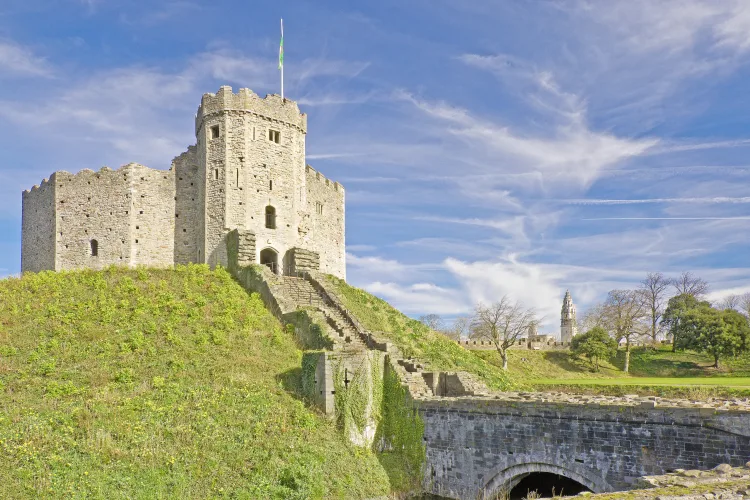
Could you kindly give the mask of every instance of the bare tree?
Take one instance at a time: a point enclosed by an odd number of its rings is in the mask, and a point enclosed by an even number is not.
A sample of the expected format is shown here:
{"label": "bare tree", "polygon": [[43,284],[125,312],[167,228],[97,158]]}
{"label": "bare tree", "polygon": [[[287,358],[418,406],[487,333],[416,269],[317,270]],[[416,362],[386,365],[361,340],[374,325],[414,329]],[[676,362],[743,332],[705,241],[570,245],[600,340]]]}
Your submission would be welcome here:
{"label": "bare tree", "polygon": [[643,300],[650,320],[650,333],[651,341],[655,344],[661,331],[659,327],[659,321],[663,313],[665,305],[668,299],[667,295],[670,284],[670,280],[661,273],[657,272],[655,273],[648,273],[646,277],[641,283],[640,291],[643,296]]}
{"label": "bare tree", "polygon": [[449,330],[450,332],[450,337],[456,340],[460,340],[463,338],[469,337],[471,330],[471,318],[462,316],[456,318],[453,324]]}
{"label": "bare tree", "polygon": [[630,353],[631,345],[635,339],[644,334],[646,330],[643,320],[647,317],[645,304],[641,292],[633,290],[611,290],[608,295],[604,305],[605,315],[605,322],[610,333],[619,343],[625,339],[625,362],[624,371],[629,373]]}
{"label": "bare tree", "polygon": [[722,299],[717,305],[717,309],[724,310],[728,309],[739,310],[741,307],[741,296],[734,294],[730,294]]}
{"label": "bare tree", "polygon": [[436,314],[429,314],[420,317],[419,321],[424,324],[431,329],[437,331],[441,331],[445,329],[445,324],[443,320],[440,315]]}
{"label": "bare tree", "polygon": [[679,277],[672,279],[671,283],[675,290],[677,295],[684,294],[691,295],[696,298],[700,298],[709,292],[709,286],[707,282],[687,271],[681,273]]}
{"label": "bare tree", "polygon": [[746,317],[750,318],[750,292],[740,295],[740,310]]}
{"label": "bare tree", "polygon": [[578,325],[580,334],[597,327],[601,327],[606,329],[605,312],[604,304],[597,304],[597,305],[590,307],[579,321]]}
{"label": "bare tree", "polygon": [[512,301],[508,296],[504,296],[500,301],[487,306],[481,304],[477,305],[474,317],[472,321],[472,337],[487,340],[493,344],[501,357],[503,370],[507,370],[508,359],[507,350],[528,332],[530,327],[538,324],[535,311],[524,307],[520,303]]}

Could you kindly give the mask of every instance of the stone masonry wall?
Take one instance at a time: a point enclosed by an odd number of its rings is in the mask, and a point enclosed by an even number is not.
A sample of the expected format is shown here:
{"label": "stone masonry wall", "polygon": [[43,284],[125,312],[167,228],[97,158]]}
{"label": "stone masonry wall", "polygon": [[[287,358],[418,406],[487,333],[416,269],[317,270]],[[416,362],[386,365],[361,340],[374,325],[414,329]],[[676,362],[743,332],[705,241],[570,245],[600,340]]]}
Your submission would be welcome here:
{"label": "stone masonry wall", "polygon": [[[173,172],[152,169],[136,164],[130,164],[115,171],[105,167],[96,173],[86,169],[74,175],[66,172],[55,173],[56,190],[57,260],[55,270],[85,268],[100,269],[109,265],[129,265],[168,266],[173,264],[174,212],[174,183]],[[95,240],[98,255],[91,255]]]}
{"label": "stone masonry wall", "polygon": [[23,192],[22,201],[22,272],[38,272],[44,270],[54,270],[56,257],[55,250],[56,233],[55,202],[55,174],[48,180],[44,180],[40,186],[35,186],[31,189]]}
{"label": "stone masonry wall", "polygon": [[484,489],[491,493],[522,474],[535,471],[556,473],[577,480],[595,492],[629,489],[640,476],[659,474],[676,469],[708,469],[722,463],[741,465],[750,460],[750,412],[730,411],[712,408],[646,408],[635,406],[568,405],[556,403],[494,401],[490,399],[463,398],[426,401],[420,402],[420,413],[424,421],[428,468],[425,480],[432,493],[455,498],[474,498]]}
{"label": "stone masonry wall", "polygon": [[290,267],[295,273],[314,271],[319,271],[320,267],[320,258],[318,253],[299,248],[294,248],[289,251],[291,256],[290,261]]}
{"label": "stone masonry wall", "polygon": [[[116,171],[105,167],[97,172],[86,169],[76,174],[58,171],[55,175],[57,190],[56,202],[57,210],[57,255],[56,270],[88,268],[100,269],[109,265],[128,265],[131,261],[131,252],[133,241],[130,224],[133,213],[132,200],[130,196],[130,185],[132,178],[130,167],[124,167]],[[91,250],[92,239],[98,241],[98,256],[93,256]]]}
{"label": "stone masonry wall", "polygon": [[313,249],[320,254],[320,271],[344,279],[346,278],[345,233],[345,195],[344,188],[337,182],[330,181],[308,166],[306,170],[307,204],[307,212],[310,218],[300,225],[300,247]]}
{"label": "stone masonry wall", "polygon": [[131,179],[130,190],[133,208],[131,222],[133,245],[131,249],[131,265],[143,265],[159,267],[166,267],[174,265],[175,203],[175,183],[173,170],[168,171],[151,169],[137,164],[131,164]]}
{"label": "stone masonry wall", "polygon": [[199,187],[202,183],[198,166],[197,147],[191,146],[187,151],[174,159],[172,165],[174,171],[176,188],[175,211],[174,260],[175,264],[184,264],[201,261],[198,256],[202,234],[201,227],[203,223],[199,192]]}

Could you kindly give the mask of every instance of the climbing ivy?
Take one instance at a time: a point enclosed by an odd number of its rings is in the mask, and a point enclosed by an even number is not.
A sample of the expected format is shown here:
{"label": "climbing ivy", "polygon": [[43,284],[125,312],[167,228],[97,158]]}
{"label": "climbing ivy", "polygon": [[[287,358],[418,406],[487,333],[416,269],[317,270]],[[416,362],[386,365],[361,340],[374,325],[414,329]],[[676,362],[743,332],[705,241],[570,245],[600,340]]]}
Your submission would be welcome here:
{"label": "climbing ivy", "polygon": [[426,458],[426,451],[423,443],[424,423],[418,412],[416,407],[410,400],[407,388],[403,386],[397,374],[392,369],[386,369],[383,377],[382,416],[376,440],[385,449],[401,455],[408,475],[413,478],[421,478]]}
{"label": "climbing ivy", "polygon": [[322,352],[320,351],[307,351],[302,355],[301,378],[302,394],[312,402],[316,396],[315,380],[318,362],[320,361]]}
{"label": "climbing ivy", "polygon": [[335,394],[335,410],[337,423],[346,435],[358,435],[364,431],[368,422],[368,407],[370,406],[369,359],[365,358],[356,370],[351,370],[345,366],[343,360],[335,360],[333,367],[333,378]]}

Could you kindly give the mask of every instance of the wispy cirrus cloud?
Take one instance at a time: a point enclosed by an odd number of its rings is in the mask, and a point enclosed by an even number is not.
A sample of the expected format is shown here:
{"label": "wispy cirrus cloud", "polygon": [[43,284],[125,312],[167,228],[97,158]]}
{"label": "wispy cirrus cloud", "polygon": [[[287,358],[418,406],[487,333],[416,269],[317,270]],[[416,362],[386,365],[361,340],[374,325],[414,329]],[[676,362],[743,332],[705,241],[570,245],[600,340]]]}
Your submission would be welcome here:
{"label": "wispy cirrus cloud", "polygon": [[554,200],[561,203],[573,205],[632,205],[655,204],[663,204],[667,203],[678,204],[746,204],[750,203],[750,197],[726,197],[719,196],[715,197],[709,197],[699,198],[693,197],[687,198],[663,198],[641,199],[572,199]]}
{"label": "wispy cirrus cloud", "polygon": [[513,132],[510,127],[500,125],[474,115],[465,109],[442,102],[430,102],[421,100],[406,92],[399,92],[397,97],[411,104],[425,115],[445,122],[448,126],[439,133],[448,134],[474,146],[482,146],[486,158],[494,156],[496,161],[504,161],[506,171],[512,172],[531,168],[544,173],[565,172],[566,176],[562,181],[569,186],[572,181],[588,186],[597,177],[599,170],[629,158],[638,156],[659,143],[658,139],[634,139],[620,138],[609,133],[592,131],[581,117],[576,117],[550,131],[548,136],[525,135],[520,132]]}
{"label": "wispy cirrus cloud", "polygon": [[14,77],[27,76],[49,78],[54,77],[54,70],[51,64],[44,58],[35,54],[31,48],[22,45],[9,40],[4,40],[0,39],[0,78],[5,77]]}

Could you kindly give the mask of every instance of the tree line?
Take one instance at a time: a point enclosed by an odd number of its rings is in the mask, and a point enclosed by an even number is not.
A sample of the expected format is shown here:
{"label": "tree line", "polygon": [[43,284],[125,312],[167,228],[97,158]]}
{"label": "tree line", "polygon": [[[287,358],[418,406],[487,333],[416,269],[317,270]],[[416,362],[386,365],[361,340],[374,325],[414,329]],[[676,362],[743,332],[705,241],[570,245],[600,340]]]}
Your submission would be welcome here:
{"label": "tree line", "polygon": [[581,354],[591,359],[598,358],[595,364],[598,368],[598,360],[613,349],[612,344],[603,337],[602,331],[615,342],[614,349],[624,344],[625,356],[624,372],[629,372],[631,347],[635,342],[646,341],[656,345],[663,339],[671,339],[673,351],[687,349],[708,353],[714,357],[714,365],[717,369],[721,358],[736,355],[750,348],[750,294],[732,295],[713,305],[705,299],[710,287],[707,282],[689,272],[683,272],[676,278],[669,278],[661,273],[649,273],[637,289],[609,291],[605,301],[591,308],[583,318],[581,325],[585,333],[574,339],[571,349],[575,354]]}
{"label": "tree line", "polygon": [[[636,289],[621,289],[611,290],[604,301],[590,308],[579,323],[579,331],[585,332],[574,337],[571,346],[572,354],[588,358],[597,370],[600,360],[614,355],[621,344],[624,348],[625,356],[624,372],[629,372],[631,347],[643,341],[657,345],[662,339],[672,340],[672,350],[689,349],[710,354],[714,359],[714,366],[718,369],[720,359],[750,350],[750,293],[725,297],[720,303],[712,304],[704,298],[709,292],[709,283],[689,272],[684,272],[674,279],[657,272],[648,274]],[[487,341],[494,346],[502,359],[503,369],[507,369],[507,350],[540,324],[540,320],[533,308],[528,308],[506,296],[489,305],[478,304],[472,316],[459,318],[448,328],[440,316],[432,314],[419,318],[423,323],[455,340],[467,337]]]}

